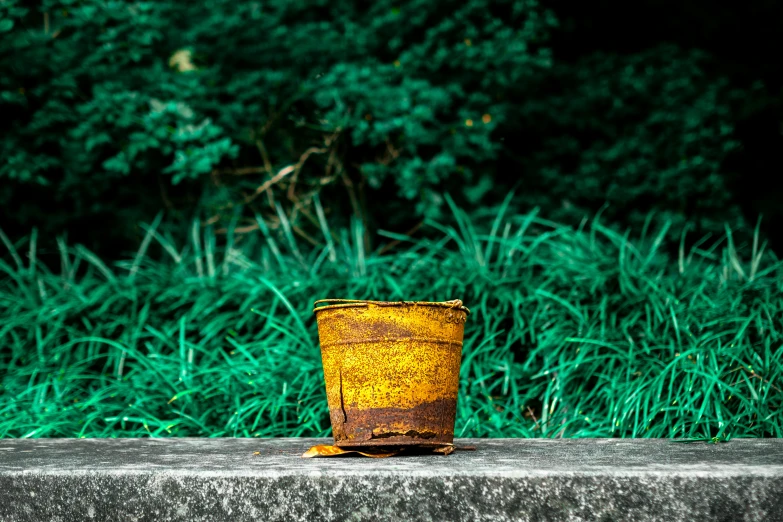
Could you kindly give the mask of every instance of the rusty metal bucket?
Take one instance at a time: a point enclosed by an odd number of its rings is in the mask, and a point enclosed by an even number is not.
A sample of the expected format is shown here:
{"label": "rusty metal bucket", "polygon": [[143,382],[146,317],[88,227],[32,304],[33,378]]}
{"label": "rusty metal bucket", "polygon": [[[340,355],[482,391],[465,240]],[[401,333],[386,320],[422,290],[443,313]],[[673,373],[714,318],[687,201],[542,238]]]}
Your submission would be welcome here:
{"label": "rusty metal bucket", "polygon": [[328,403],[335,444],[342,447],[383,446],[442,446],[453,442],[464,324],[469,311],[459,300],[444,302],[390,302],[325,299],[315,303]]}

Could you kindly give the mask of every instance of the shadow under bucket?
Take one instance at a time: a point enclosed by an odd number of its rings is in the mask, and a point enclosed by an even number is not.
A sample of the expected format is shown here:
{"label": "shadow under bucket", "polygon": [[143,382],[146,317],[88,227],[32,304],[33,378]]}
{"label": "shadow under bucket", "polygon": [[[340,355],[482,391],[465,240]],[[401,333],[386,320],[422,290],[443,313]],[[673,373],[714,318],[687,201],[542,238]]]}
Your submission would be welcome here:
{"label": "shadow under bucket", "polygon": [[453,442],[464,326],[469,310],[458,300],[443,302],[388,302],[327,299],[315,303],[328,403],[335,445],[341,447],[392,446],[443,446]]}

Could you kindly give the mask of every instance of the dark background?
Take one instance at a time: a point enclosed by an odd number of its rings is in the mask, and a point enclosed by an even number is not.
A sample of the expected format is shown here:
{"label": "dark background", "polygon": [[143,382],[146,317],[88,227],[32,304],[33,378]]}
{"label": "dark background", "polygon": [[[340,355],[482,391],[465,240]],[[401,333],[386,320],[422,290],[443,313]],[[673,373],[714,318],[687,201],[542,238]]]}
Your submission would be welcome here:
{"label": "dark background", "polygon": [[573,225],[601,210],[603,219],[620,229],[640,229],[648,217],[671,222],[670,237],[676,243],[687,223],[693,242],[704,234],[723,235],[725,225],[746,238],[762,214],[761,228],[778,252],[783,246],[781,97],[783,89],[779,56],[783,14],[779,1],[753,1],[723,5],[705,1],[470,1],[328,2],[264,2],[99,2],[9,1],[0,5],[0,134],[0,220],[10,238],[26,237],[35,227],[44,241],[63,235],[111,259],[136,248],[144,232],[137,227],[163,211],[169,224],[196,219],[219,230],[252,230],[257,215],[276,228],[283,214],[304,238],[317,229],[313,199],[317,194],[332,220],[355,215],[374,229],[413,230],[426,218],[447,219],[445,193],[469,212],[492,213],[511,189],[519,211],[540,207],[543,216]]}

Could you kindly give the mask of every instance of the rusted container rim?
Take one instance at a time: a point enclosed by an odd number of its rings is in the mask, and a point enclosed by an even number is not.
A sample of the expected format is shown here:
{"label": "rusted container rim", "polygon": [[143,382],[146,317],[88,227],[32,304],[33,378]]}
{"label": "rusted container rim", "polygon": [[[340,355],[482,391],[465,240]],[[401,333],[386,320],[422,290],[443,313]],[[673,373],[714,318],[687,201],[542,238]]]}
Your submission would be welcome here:
{"label": "rusted container rim", "polygon": [[343,308],[366,307],[370,305],[389,307],[418,306],[426,306],[455,309],[461,310],[469,314],[470,310],[464,306],[461,300],[454,300],[442,302],[400,301],[394,301],[390,302],[365,300],[337,299],[323,299],[315,301],[313,312],[316,313],[323,310]]}

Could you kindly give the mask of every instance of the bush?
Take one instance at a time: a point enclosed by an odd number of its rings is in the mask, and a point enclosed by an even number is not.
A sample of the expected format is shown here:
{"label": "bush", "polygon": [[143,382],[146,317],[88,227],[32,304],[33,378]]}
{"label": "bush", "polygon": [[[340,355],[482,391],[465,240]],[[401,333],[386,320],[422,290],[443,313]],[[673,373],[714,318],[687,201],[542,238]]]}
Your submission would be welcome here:
{"label": "bush", "polygon": [[687,220],[703,231],[720,232],[725,222],[736,228],[744,225],[740,211],[727,187],[726,158],[741,145],[734,137],[734,109],[747,93],[730,87],[726,79],[713,79],[705,71],[710,59],[702,53],[665,46],[627,56],[600,53],[589,56],[572,65],[558,66],[537,82],[535,94],[519,108],[521,127],[537,130],[527,139],[529,146],[516,153],[525,170],[522,184],[532,203],[545,204],[557,218],[589,215],[605,201],[608,205],[604,217],[636,228],[641,227],[650,211],[658,211],[679,230]]}
{"label": "bush", "polygon": [[140,178],[139,193],[159,192],[155,178],[162,175],[165,186],[190,181],[212,185],[206,202],[216,212],[235,203],[251,204],[271,177],[292,203],[309,205],[313,190],[337,181],[348,186],[357,212],[360,187],[390,184],[402,200],[412,201],[419,216],[438,210],[432,190],[454,175],[471,188],[478,185],[476,167],[493,158],[498,150],[489,133],[514,100],[507,94],[550,63],[548,51],[540,44],[555,21],[532,0],[515,1],[428,2],[414,0],[359,9],[353,2],[213,2],[203,11],[178,2],[47,1],[38,9],[29,9],[19,2],[3,2],[4,25],[0,47],[14,56],[1,83],[4,112],[13,115],[5,124],[2,155],[9,158],[0,175],[11,182],[1,196],[20,221],[42,211],[27,199],[28,210],[15,203],[22,189],[50,192],[56,202],[71,201],[59,217],[49,208],[46,224],[59,229],[70,217],[111,208],[117,186],[128,187],[127,178]]}
{"label": "bush", "polygon": [[0,204],[5,219],[23,233],[35,224],[53,233],[67,230],[92,246],[108,252],[107,237],[136,233],[135,224],[163,209],[185,218],[205,207],[207,222],[253,228],[257,212],[275,227],[286,213],[295,233],[308,238],[320,230],[312,197],[321,192],[327,213],[349,207],[372,227],[399,228],[442,215],[445,191],[470,208],[496,205],[515,185],[526,197],[523,207],[540,206],[546,214],[565,219],[591,214],[608,200],[607,218],[635,227],[650,209],[660,211],[676,226],[691,218],[704,230],[721,231],[725,220],[738,227],[739,214],[726,185],[725,158],[738,144],[733,133],[733,102],[742,95],[709,69],[705,54],[665,46],[629,55],[599,54],[571,63],[554,63],[546,40],[558,30],[555,16],[535,0],[404,1],[363,4],[347,1],[266,2],[215,0],[202,10],[180,2],[45,1],[34,7],[20,0],[7,0],[0,5],[0,48],[7,57],[0,83],[0,109],[3,113]]}

